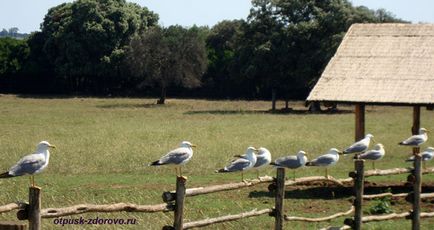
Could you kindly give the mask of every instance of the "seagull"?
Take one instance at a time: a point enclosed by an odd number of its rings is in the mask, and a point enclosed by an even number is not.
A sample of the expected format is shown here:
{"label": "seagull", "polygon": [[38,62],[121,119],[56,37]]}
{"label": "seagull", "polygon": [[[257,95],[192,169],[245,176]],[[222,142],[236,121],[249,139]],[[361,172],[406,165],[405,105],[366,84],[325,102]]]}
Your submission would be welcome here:
{"label": "seagull", "polygon": [[428,138],[427,134],[428,130],[424,128],[420,128],[419,130],[419,134],[415,135],[414,135],[403,141],[398,144],[408,146],[417,147],[426,142]]}
{"label": "seagull", "polygon": [[245,154],[245,158],[243,157],[234,160],[228,165],[223,168],[215,171],[218,173],[222,173],[231,172],[241,171],[241,177],[242,181],[244,181],[243,172],[244,171],[248,170],[254,167],[255,163],[256,165],[257,158],[255,154],[258,150],[256,148],[252,147],[248,147]]}
{"label": "seagull", "polygon": [[372,160],[372,165],[374,170],[376,169],[375,166],[375,161],[383,158],[385,154],[385,150],[383,145],[379,143],[375,145],[373,150],[370,150],[366,152],[359,155],[359,159]]}
{"label": "seagull", "polygon": [[[176,165],[177,167],[175,168],[177,176],[182,177],[181,166],[187,163],[192,158],[193,154],[193,152],[192,147],[196,147],[197,146],[187,141],[182,141],[179,148],[172,150],[158,160],[151,163],[149,166],[156,166],[172,164]],[[178,167],[179,169],[179,174],[178,171]]]}
{"label": "seagull", "polygon": [[[307,155],[304,151],[300,151],[295,155],[287,156],[276,159],[274,163],[269,163],[277,167],[284,167],[292,169],[296,169],[299,168],[304,167],[306,163],[308,160],[306,156]],[[293,170],[293,178],[295,181],[295,170]]]}
{"label": "seagull", "polygon": [[325,177],[328,178],[329,178],[327,167],[335,165],[339,160],[339,154],[342,154],[342,152],[335,148],[331,148],[326,154],[322,155],[311,161],[306,163],[306,166],[317,166],[326,167],[325,170]]}
{"label": "seagull", "polygon": [[357,153],[365,152],[368,148],[371,140],[371,138],[374,142],[373,137],[375,137],[371,134],[367,134],[364,138],[356,142],[349,147],[343,151],[344,154]]}
{"label": "seagull", "polygon": [[[258,153],[256,155],[256,162],[253,168],[255,168],[257,173],[257,177],[259,180],[259,169],[270,164],[271,160],[271,154],[269,150],[263,147],[261,147],[258,149]],[[242,155],[238,155],[234,156],[237,157],[247,159],[246,156],[246,154]]]}
{"label": "seagull", "polygon": [[[428,147],[426,150],[421,153],[422,160],[423,164],[423,167],[426,168],[425,161],[428,161],[433,159],[434,155],[434,148],[432,147]],[[412,156],[405,161],[410,162],[414,161],[414,156]]]}
{"label": "seagull", "polygon": [[34,174],[37,174],[41,172],[48,166],[49,160],[50,155],[49,148],[57,148],[53,145],[52,145],[46,141],[42,141],[38,144],[35,152],[22,158],[13,166],[6,172],[0,174],[0,178],[7,178],[25,175],[30,175],[30,180],[32,187],[35,187]]}

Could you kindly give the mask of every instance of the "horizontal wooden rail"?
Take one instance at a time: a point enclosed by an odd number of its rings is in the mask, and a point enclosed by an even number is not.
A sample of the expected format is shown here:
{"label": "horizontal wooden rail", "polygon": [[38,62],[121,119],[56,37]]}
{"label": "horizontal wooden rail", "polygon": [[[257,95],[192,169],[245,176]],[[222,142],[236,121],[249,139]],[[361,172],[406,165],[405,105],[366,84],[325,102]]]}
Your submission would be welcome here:
{"label": "horizontal wooden rail", "polygon": [[89,204],[83,204],[75,205],[70,207],[58,208],[50,208],[41,210],[41,218],[53,218],[57,217],[66,216],[91,212],[118,212],[122,211],[129,212],[145,212],[149,213],[156,212],[160,212],[173,211],[173,205],[164,203],[160,204],[152,205],[140,205],[128,203],[118,203],[114,204],[101,205]]}
{"label": "horizontal wooden rail", "polygon": [[351,227],[347,225],[345,225],[341,227],[335,227],[329,226],[331,227],[322,228],[319,230],[346,230],[351,229]]}
{"label": "horizontal wooden rail", "polygon": [[[404,218],[411,218],[411,212],[404,212],[402,213],[394,213],[383,215],[376,215],[366,216],[362,217],[362,221],[363,223],[370,222],[379,221],[383,221],[395,219]],[[434,217],[434,212],[421,212],[420,215],[421,218],[425,218]],[[351,223],[352,221],[352,219],[347,219],[346,218],[345,223]]]}
{"label": "horizontal wooden rail", "polygon": [[[217,185],[213,185],[205,187],[191,188],[186,190],[185,196],[193,196],[212,193],[223,191],[232,190],[248,187],[254,186],[263,183],[268,183],[273,182],[274,178],[269,176],[265,176],[263,177],[258,178],[260,179],[255,179],[243,182],[232,183]],[[172,191],[168,192],[164,192],[162,196],[164,202],[169,202],[175,200],[176,196],[175,191]]]}
{"label": "horizontal wooden rail", "polygon": [[11,203],[6,205],[0,206],[0,213],[8,212],[16,209],[20,209],[21,205],[20,203]]}
{"label": "horizontal wooden rail", "polygon": [[342,216],[350,215],[350,214],[354,212],[355,209],[354,206],[351,206],[351,207],[348,211],[344,212],[340,212],[326,217],[316,218],[311,218],[292,216],[286,216],[284,217],[286,221],[295,221],[314,222],[320,222],[327,221],[338,218]]}
{"label": "horizontal wooden rail", "polygon": [[[400,174],[411,173],[413,169],[414,168],[393,168],[395,169],[391,169],[379,170],[380,169],[375,170],[371,170],[365,171],[364,175],[365,177],[378,176],[396,175]],[[434,168],[429,168],[422,170],[422,174],[427,174],[434,173]],[[352,178],[352,174],[355,172],[351,172],[350,175]]]}
{"label": "horizontal wooden rail", "polygon": [[[411,193],[401,193],[397,194],[389,193],[380,193],[382,194],[365,195],[364,194],[363,199],[368,200],[370,200],[378,198],[386,197],[401,198],[405,198],[409,196],[409,194],[413,194]],[[434,193],[421,193],[420,196],[421,200],[422,199],[434,198]]]}
{"label": "horizontal wooden rail", "polygon": [[210,218],[202,220],[185,223],[184,222],[183,229],[188,229],[207,226],[213,224],[225,222],[234,221],[239,219],[268,214],[272,213],[274,211],[271,209],[265,209],[257,211],[256,209],[251,211],[233,215],[221,216],[223,217]]}

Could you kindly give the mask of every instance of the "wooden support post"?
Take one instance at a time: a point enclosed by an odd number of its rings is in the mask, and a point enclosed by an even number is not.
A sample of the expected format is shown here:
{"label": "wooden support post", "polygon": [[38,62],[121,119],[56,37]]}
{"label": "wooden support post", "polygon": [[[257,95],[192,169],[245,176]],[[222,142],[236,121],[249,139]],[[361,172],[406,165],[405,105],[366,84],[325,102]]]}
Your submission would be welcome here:
{"label": "wooden support post", "polygon": [[184,203],[186,188],[185,183],[186,185],[187,178],[182,176],[178,177],[177,176],[176,189],[176,198],[175,203],[174,220],[174,224],[173,226],[175,230],[182,230],[183,228],[183,215]]}
{"label": "wooden support post", "polygon": [[25,230],[27,229],[27,225],[24,223],[9,221],[0,221],[0,229],[3,230]]}
{"label": "wooden support post", "polygon": [[[420,216],[421,210],[420,203],[420,196],[422,188],[421,186],[422,182],[421,158],[419,147],[413,148],[414,162],[414,167],[413,174],[414,178],[413,191],[413,209],[411,213],[412,221],[412,230],[420,230]],[[413,120],[412,133],[417,135],[420,127],[420,106],[414,106],[413,111]]]}
{"label": "wooden support post", "polygon": [[364,185],[364,160],[359,159],[355,160],[356,177],[354,181],[355,196],[354,207],[355,205],[354,224],[353,229],[358,230],[360,230],[362,225],[362,207],[363,203]]}
{"label": "wooden support post", "polygon": [[281,230],[283,229],[283,225],[284,217],[283,207],[285,192],[285,168],[277,168],[276,179],[276,185],[275,206],[273,214],[274,214],[275,220],[275,229],[277,230]]}
{"label": "wooden support post", "polygon": [[41,189],[38,187],[30,187],[29,190],[29,208],[28,212],[29,230],[40,230],[41,228]]}
{"label": "wooden support post", "polygon": [[363,104],[356,104],[355,107],[355,141],[358,141],[364,138],[365,134],[365,105]]}

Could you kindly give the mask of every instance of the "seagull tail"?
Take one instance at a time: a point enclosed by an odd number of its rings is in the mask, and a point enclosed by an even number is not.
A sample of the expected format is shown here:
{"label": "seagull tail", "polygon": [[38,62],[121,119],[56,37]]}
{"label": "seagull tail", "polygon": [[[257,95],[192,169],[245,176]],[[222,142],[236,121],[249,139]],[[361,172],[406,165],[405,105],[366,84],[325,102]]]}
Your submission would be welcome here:
{"label": "seagull tail", "polygon": [[279,166],[274,162],[270,162],[270,165],[277,166]]}
{"label": "seagull tail", "polygon": [[163,165],[163,163],[162,165],[158,159],[157,161],[155,161],[149,164],[149,166],[154,166]]}
{"label": "seagull tail", "polygon": [[403,140],[402,142],[397,143],[400,145],[406,145],[406,142],[405,144]]}
{"label": "seagull tail", "polygon": [[314,163],[312,162],[308,162],[304,165],[307,166],[314,166]]}
{"label": "seagull tail", "polygon": [[222,173],[229,172],[227,169],[223,168],[221,169],[215,170],[216,173]]}
{"label": "seagull tail", "polygon": [[0,178],[5,178],[14,177],[8,173],[10,172],[5,172],[1,174],[0,173]]}

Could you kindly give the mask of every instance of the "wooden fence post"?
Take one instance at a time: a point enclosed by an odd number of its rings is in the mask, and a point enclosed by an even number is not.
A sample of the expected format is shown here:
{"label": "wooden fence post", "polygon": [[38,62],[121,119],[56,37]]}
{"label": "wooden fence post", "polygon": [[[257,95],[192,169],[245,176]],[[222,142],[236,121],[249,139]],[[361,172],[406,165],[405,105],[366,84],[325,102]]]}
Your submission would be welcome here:
{"label": "wooden fence post", "polygon": [[29,190],[29,208],[28,213],[29,229],[32,230],[40,230],[41,228],[41,214],[40,216],[41,208],[41,189],[37,187],[30,187]]}
{"label": "wooden fence post", "polygon": [[362,206],[363,202],[364,186],[364,160],[358,159],[355,162],[356,176],[354,181],[355,195],[355,199],[354,204],[355,208],[354,223],[353,229],[358,230],[360,230],[362,225]]}
{"label": "wooden fence post", "polygon": [[27,225],[23,223],[11,221],[0,221],[0,229],[3,230],[25,230],[27,229]]}
{"label": "wooden fence post", "polygon": [[[414,162],[414,168],[413,173],[414,179],[413,190],[413,209],[411,213],[412,223],[412,230],[420,230],[420,211],[421,213],[420,205],[421,183],[422,178],[421,167],[421,155],[419,154],[420,150],[418,146],[417,148],[413,148]],[[417,135],[420,127],[420,106],[413,106],[413,118],[412,133]]]}
{"label": "wooden fence post", "polygon": [[183,228],[183,215],[184,203],[186,188],[185,183],[186,185],[187,178],[185,177],[179,176],[181,177],[177,177],[176,188],[176,198],[175,202],[174,221],[174,225],[173,225],[175,230],[182,230]]}
{"label": "wooden fence post", "polygon": [[284,215],[283,211],[283,207],[285,192],[285,168],[277,168],[276,179],[276,188],[275,203],[274,214],[273,212],[275,219],[275,229],[278,230],[282,230],[283,228]]}
{"label": "wooden fence post", "polygon": [[413,209],[411,213],[412,221],[412,229],[415,230],[419,230],[420,228],[420,215],[421,211],[420,204],[421,184],[422,177],[421,168],[421,155],[417,153],[418,154],[414,154],[414,168],[413,173],[414,179],[413,204]]}

